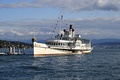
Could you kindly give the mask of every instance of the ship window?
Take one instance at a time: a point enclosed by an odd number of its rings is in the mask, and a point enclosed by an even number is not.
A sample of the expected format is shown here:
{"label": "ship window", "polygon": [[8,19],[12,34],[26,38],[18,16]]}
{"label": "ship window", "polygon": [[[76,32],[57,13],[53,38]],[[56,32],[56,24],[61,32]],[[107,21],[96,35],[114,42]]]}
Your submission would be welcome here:
{"label": "ship window", "polygon": [[65,45],[64,42],[63,45]]}

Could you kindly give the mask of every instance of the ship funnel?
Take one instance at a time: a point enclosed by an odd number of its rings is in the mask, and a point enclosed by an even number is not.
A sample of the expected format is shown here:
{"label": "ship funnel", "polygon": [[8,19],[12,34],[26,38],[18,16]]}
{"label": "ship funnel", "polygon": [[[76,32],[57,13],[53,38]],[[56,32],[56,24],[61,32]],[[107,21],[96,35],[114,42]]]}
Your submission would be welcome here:
{"label": "ship funnel", "polygon": [[69,29],[73,31],[71,32],[74,32],[74,30],[72,26],[71,24]]}
{"label": "ship funnel", "polygon": [[73,29],[72,26],[73,25],[70,25],[70,29]]}

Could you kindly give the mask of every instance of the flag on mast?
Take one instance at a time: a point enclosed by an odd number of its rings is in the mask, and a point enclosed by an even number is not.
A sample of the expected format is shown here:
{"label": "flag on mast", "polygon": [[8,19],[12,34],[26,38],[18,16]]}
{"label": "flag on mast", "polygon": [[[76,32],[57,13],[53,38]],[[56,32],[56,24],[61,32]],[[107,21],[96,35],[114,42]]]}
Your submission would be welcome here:
{"label": "flag on mast", "polygon": [[61,21],[63,19],[63,15],[61,15]]}

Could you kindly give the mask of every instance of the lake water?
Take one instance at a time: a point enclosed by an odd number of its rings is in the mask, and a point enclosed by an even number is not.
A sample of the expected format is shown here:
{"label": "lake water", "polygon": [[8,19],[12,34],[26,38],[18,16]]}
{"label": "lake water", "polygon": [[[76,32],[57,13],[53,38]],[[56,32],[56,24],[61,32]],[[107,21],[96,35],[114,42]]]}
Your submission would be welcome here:
{"label": "lake water", "polygon": [[68,56],[56,56],[38,57],[34,57],[31,55],[16,55],[4,56],[0,56],[0,80],[120,80],[120,50],[93,50],[93,52],[89,54],[70,55]]}

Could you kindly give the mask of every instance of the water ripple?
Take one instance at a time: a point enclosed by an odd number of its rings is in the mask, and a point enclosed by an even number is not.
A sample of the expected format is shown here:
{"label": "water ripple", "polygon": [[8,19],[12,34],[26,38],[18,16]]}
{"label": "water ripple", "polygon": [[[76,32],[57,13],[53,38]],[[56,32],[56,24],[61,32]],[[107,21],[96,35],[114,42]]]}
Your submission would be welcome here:
{"label": "water ripple", "polygon": [[96,50],[89,54],[72,55],[68,56],[56,56],[38,57],[34,57],[30,55],[23,55],[5,56],[0,56],[0,80],[119,80],[120,78],[120,58],[119,49],[118,51],[116,50]]}

